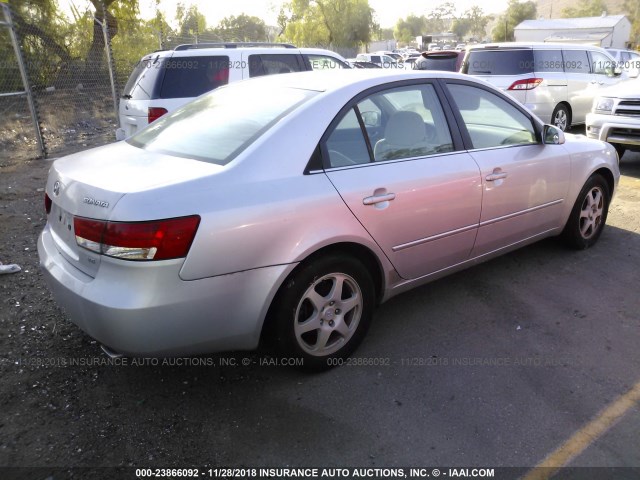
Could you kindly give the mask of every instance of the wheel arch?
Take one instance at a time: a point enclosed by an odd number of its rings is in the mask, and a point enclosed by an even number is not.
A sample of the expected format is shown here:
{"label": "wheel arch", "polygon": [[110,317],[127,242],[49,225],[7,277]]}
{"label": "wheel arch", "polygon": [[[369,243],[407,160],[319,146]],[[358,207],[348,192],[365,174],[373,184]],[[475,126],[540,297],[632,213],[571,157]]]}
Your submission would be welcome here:
{"label": "wheel arch", "polygon": [[591,173],[590,177],[594,175],[599,175],[603,177],[607,183],[607,185],[609,188],[610,200],[613,195],[615,186],[615,181],[613,173],[607,168],[602,167]]}
{"label": "wheel arch", "polygon": [[385,284],[385,275],[383,267],[379,259],[371,249],[364,245],[354,242],[345,241],[331,244],[322,247],[309,254],[302,260],[298,264],[282,281],[278,287],[265,316],[260,336],[260,342],[263,343],[274,333],[275,324],[273,311],[276,307],[282,286],[291,278],[296,274],[299,269],[318,258],[333,254],[349,255],[361,262],[370,274],[374,285],[375,293],[375,303],[379,304],[384,296]]}

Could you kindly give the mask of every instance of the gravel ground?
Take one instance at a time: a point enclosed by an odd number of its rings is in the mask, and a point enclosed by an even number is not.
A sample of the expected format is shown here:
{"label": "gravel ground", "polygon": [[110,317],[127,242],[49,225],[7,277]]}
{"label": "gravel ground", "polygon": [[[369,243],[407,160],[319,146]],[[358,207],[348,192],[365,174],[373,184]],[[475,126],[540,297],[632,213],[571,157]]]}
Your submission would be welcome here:
{"label": "gravel ground", "polygon": [[[351,373],[347,368],[313,377],[291,368],[259,368],[255,365],[265,359],[254,353],[241,355],[237,359],[250,360],[252,367],[242,368],[220,366],[220,356],[204,357],[212,361],[213,367],[148,365],[135,368],[100,364],[106,360],[95,342],[67,320],[49,294],[38,268],[36,239],[45,222],[43,192],[49,161],[20,161],[0,160],[0,262],[20,264],[22,272],[0,277],[0,466],[82,467],[143,465],[149,467],[230,465],[237,467],[259,464],[300,464],[325,452],[331,460],[331,438],[350,433],[331,416],[320,417],[308,407],[293,410],[292,404],[312,401],[328,385],[335,389],[340,380]],[[608,221],[625,239],[635,239],[640,232],[640,154],[627,154],[623,166],[624,176]],[[398,447],[380,438],[370,440],[377,445],[360,459],[372,465],[384,463]],[[381,316],[393,312],[399,302],[410,302],[414,309],[428,308],[421,294],[410,294],[383,307]],[[290,450],[279,456],[264,439],[285,439]],[[381,373],[362,383],[359,396],[382,381]],[[523,259],[516,254],[501,265],[512,265],[516,276]],[[273,399],[266,391],[286,392],[287,405]],[[396,399],[383,407],[397,413],[405,401]],[[630,248],[617,257],[636,261],[638,253]],[[556,250],[543,246],[532,255],[558,255]],[[381,325],[377,335],[393,337],[394,333]],[[308,437],[327,439],[307,445]],[[268,427],[269,431],[255,437],[253,432]],[[446,404],[441,404],[437,415],[445,414]],[[351,380],[356,389],[360,388],[358,376]],[[550,268],[542,259],[538,268]],[[436,288],[447,291],[440,282]],[[437,305],[437,297],[428,302]]]}

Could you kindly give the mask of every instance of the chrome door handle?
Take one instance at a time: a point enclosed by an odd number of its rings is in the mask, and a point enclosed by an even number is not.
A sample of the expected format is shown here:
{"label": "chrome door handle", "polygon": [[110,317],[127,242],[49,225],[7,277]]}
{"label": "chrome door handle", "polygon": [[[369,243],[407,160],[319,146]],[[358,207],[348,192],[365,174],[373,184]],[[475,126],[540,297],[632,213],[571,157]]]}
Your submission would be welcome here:
{"label": "chrome door handle", "polygon": [[363,199],[363,204],[366,205],[371,205],[388,201],[394,200],[396,195],[394,194],[396,193],[389,193],[387,194],[370,196]]}
{"label": "chrome door handle", "polygon": [[503,172],[499,173],[493,173],[489,175],[486,176],[486,181],[494,181],[506,178],[507,177],[507,173],[506,172]]}

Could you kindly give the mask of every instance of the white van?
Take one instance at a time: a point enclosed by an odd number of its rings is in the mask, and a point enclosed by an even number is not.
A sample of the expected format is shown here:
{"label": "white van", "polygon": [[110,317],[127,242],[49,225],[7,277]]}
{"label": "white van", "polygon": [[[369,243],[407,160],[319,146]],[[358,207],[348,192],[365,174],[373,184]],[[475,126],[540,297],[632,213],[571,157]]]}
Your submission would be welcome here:
{"label": "white van", "polygon": [[593,100],[602,89],[617,83],[627,75],[622,75],[616,61],[606,50],[595,46],[545,43],[536,44],[512,43],[501,43],[469,47],[462,64],[461,72],[480,77],[509,94],[527,107],[547,124],[552,124],[564,130],[572,125],[584,123],[587,114],[591,109]]}

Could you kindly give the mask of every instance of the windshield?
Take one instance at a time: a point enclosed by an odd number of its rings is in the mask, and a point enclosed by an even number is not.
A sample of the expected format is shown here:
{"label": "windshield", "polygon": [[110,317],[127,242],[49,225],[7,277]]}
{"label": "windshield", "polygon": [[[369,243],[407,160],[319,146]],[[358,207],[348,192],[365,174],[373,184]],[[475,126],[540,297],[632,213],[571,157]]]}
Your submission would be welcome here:
{"label": "windshield", "polygon": [[318,92],[289,88],[274,88],[267,92],[263,89],[255,88],[247,83],[229,87],[220,88],[189,103],[172,113],[154,122],[137,134],[127,140],[131,145],[151,151],[223,165],[228,163],[282,118]]}

